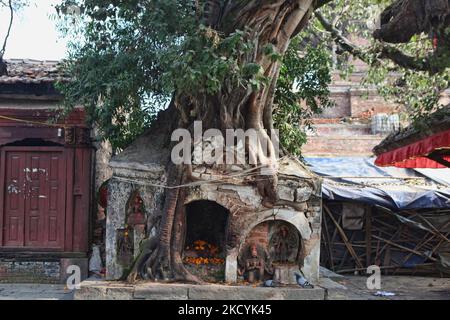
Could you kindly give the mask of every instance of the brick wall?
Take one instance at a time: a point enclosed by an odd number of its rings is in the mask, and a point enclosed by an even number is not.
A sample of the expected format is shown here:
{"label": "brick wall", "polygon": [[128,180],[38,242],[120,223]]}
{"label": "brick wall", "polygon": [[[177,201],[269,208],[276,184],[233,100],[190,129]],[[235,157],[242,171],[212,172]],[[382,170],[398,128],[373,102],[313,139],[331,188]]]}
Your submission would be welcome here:
{"label": "brick wall", "polygon": [[6,259],[0,259],[0,282],[29,283],[60,283],[61,279],[60,272],[61,268],[60,261],[18,261]]}
{"label": "brick wall", "polygon": [[386,101],[373,90],[368,90],[359,85],[364,75],[364,71],[354,73],[349,79],[341,79],[338,74],[333,74],[333,83],[330,89],[331,95],[331,100],[335,102],[335,106],[324,110],[322,114],[316,116],[314,123],[315,130],[309,133],[308,141],[302,150],[304,156],[323,156],[327,157],[352,156],[373,156],[372,149],[382,141],[385,137],[380,135],[372,135],[371,124],[371,119],[375,114],[386,113],[388,114],[397,113],[402,109],[397,105]]}
{"label": "brick wall", "polygon": [[351,116],[351,98],[349,90],[341,89],[343,90],[336,90],[331,93],[331,98],[335,105],[334,107],[324,109],[322,113],[317,118],[324,119],[331,119],[338,118],[347,117]]}
{"label": "brick wall", "polygon": [[326,136],[308,137],[308,143],[303,147],[302,151],[304,156],[370,156],[373,154],[372,149],[382,141],[384,137],[375,135],[373,136],[359,136]]}
{"label": "brick wall", "polygon": [[372,91],[369,92],[361,90],[351,90],[351,103],[350,107],[351,111],[351,116],[355,118],[364,117],[364,113],[368,111],[373,110],[373,114],[384,113],[393,113],[398,112],[399,106],[395,104],[387,102],[383,98]]}
{"label": "brick wall", "polygon": [[265,223],[260,224],[253,229],[250,233],[245,243],[245,248],[248,244],[249,245],[254,243],[262,246],[266,248],[268,247],[269,237],[269,223],[267,222],[263,222]]}
{"label": "brick wall", "polygon": [[88,258],[49,258],[45,259],[38,258],[34,260],[30,258],[0,258],[0,283],[48,283],[50,284],[65,283],[68,277],[74,273],[66,273],[69,266],[78,266],[80,270],[81,281],[88,277]]}
{"label": "brick wall", "polygon": [[336,119],[350,117],[354,118],[365,117],[367,116],[363,114],[373,109],[374,113],[389,113],[398,112],[399,106],[395,104],[386,101],[373,90],[366,91],[368,90],[355,89],[350,86],[345,87],[331,87],[331,100],[335,103],[334,107],[325,109],[322,113],[316,116],[317,119]]}

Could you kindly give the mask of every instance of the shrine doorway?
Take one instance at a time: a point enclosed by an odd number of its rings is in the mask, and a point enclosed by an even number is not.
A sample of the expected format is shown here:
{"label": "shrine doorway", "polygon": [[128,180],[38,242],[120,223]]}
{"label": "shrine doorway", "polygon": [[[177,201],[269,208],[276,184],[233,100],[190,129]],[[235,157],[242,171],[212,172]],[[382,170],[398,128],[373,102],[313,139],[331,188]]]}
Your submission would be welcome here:
{"label": "shrine doorway", "polygon": [[183,261],[187,269],[192,273],[207,282],[220,282],[225,280],[225,271],[226,239],[229,215],[229,210],[215,202],[211,201],[202,200],[192,202],[186,205],[186,227],[185,243],[183,255]]}

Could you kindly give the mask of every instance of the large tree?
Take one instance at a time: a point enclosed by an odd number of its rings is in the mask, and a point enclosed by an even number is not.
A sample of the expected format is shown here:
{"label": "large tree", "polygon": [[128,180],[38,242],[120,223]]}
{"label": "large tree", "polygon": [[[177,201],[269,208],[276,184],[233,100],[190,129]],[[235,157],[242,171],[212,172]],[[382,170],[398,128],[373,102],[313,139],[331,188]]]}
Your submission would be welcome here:
{"label": "large tree", "polygon": [[[277,124],[282,127],[286,122],[300,120],[290,115],[302,116],[303,112],[297,100],[301,98],[307,100],[310,111],[318,111],[318,100],[327,104],[327,85],[330,79],[326,69],[320,70],[327,63],[325,58],[311,47],[307,55],[300,54],[302,41],[291,42],[304,28],[316,9],[331,1],[324,0],[135,0],[121,1],[87,0],[83,1],[65,0],[59,12],[79,12],[81,17],[66,16],[67,26],[81,25],[82,32],[78,34],[71,51],[72,55],[67,64],[74,81],[61,85],[68,106],[84,105],[91,120],[99,124],[105,136],[119,142],[124,135],[131,140],[139,130],[152,123],[148,132],[169,141],[174,128],[192,129],[194,121],[202,120],[204,129],[255,129],[269,147],[269,158],[261,154],[262,148],[258,145],[248,149],[248,156],[258,159],[258,164],[272,168],[273,173],[259,176],[254,181],[268,208],[277,204],[276,186],[277,182],[275,151],[268,136],[274,129],[274,113]],[[181,239],[183,225],[179,220],[184,191],[181,187],[167,190],[158,234],[144,243],[143,251],[135,266],[131,278],[139,275],[152,279],[198,280],[185,269],[181,260]],[[168,185],[180,185],[193,179],[190,166],[176,166],[167,160]],[[408,5],[408,1],[398,0],[396,5],[402,8]],[[155,107],[166,105],[161,112]],[[385,17],[383,26],[390,20]],[[287,144],[296,139],[286,139]],[[80,10],[72,10],[74,5]]]}
{"label": "large tree", "polygon": [[[276,151],[269,136],[273,129],[273,104],[283,56],[289,48],[290,41],[304,28],[315,9],[323,3],[311,0],[226,0],[193,1],[179,0],[160,0],[104,1],[98,0],[78,2],[83,21],[85,41],[73,51],[74,55],[68,66],[74,76],[74,82],[61,86],[70,104],[81,103],[86,107],[91,118],[112,125],[119,123],[131,123],[146,112],[144,104],[154,105],[155,101],[172,96],[167,108],[159,114],[150,131],[169,140],[174,128],[192,129],[194,121],[202,120],[204,130],[215,128],[222,130],[231,129],[253,129],[261,136],[258,145],[247,148],[248,158],[257,159],[257,165],[272,169],[272,173],[259,176],[254,182],[268,207],[276,205],[277,166]],[[195,277],[187,272],[182,263],[180,241],[181,230],[173,231],[180,225],[175,221],[182,202],[183,189],[177,188],[167,190],[158,236],[146,242],[146,247],[135,268],[151,279],[178,279],[198,281]],[[168,185],[178,185],[188,182],[191,178],[189,166],[177,166],[167,161]],[[59,9],[63,11],[73,8],[74,2],[69,1]],[[268,158],[262,151],[268,146]]]}

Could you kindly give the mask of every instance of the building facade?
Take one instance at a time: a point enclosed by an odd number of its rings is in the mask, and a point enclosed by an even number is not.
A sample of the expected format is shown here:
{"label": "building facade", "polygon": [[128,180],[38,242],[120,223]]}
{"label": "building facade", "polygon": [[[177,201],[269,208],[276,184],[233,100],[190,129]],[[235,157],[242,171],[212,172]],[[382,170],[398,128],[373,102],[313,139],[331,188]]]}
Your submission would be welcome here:
{"label": "building facade", "polygon": [[74,265],[80,267],[83,277],[87,275],[93,190],[94,165],[94,150],[91,140],[91,129],[85,125],[85,117],[82,109],[75,109],[69,117],[62,121],[54,121],[61,98],[54,85],[56,81],[65,79],[59,72],[55,62],[46,62],[13,60],[8,62],[8,75],[0,77],[0,281],[17,282],[61,282],[68,276],[67,268]]}

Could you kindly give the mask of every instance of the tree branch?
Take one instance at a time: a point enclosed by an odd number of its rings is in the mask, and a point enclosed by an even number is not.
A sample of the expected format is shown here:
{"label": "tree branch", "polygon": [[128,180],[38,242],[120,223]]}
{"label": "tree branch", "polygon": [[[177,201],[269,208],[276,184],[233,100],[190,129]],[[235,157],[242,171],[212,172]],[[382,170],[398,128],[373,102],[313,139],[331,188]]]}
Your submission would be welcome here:
{"label": "tree branch", "polygon": [[382,45],[379,50],[378,58],[382,59],[386,58],[392,61],[398,65],[404,68],[417,71],[422,71],[426,72],[435,73],[443,70],[434,70],[431,65],[428,57],[418,58],[413,57],[405,54],[398,49],[394,47],[386,45]]}
{"label": "tree branch", "polygon": [[[376,61],[380,61],[382,59],[388,59],[390,60],[399,66],[404,68],[417,71],[431,72],[435,72],[437,71],[432,69],[429,58],[416,58],[405,54],[398,49],[394,47],[383,44],[379,44],[381,45],[376,47],[374,52],[376,55]],[[319,12],[315,12],[315,15],[325,30],[329,32],[334,40],[341,48],[357,58],[370,65],[371,65],[375,62],[370,57],[369,53],[363,50],[346,38],[340,30],[336,28]]]}
{"label": "tree branch", "polygon": [[314,4],[314,9],[317,9],[329,3],[330,2],[334,0],[316,0]]}
{"label": "tree branch", "polygon": [[10,19],[8,28],[4,41],[3,45],[0,51],[0,60],[2,60],[5,52],[8,39],[10,35],[14,18],[14,9],[12,4],[12,0],[8,0],[8,5],[10,13]]}

